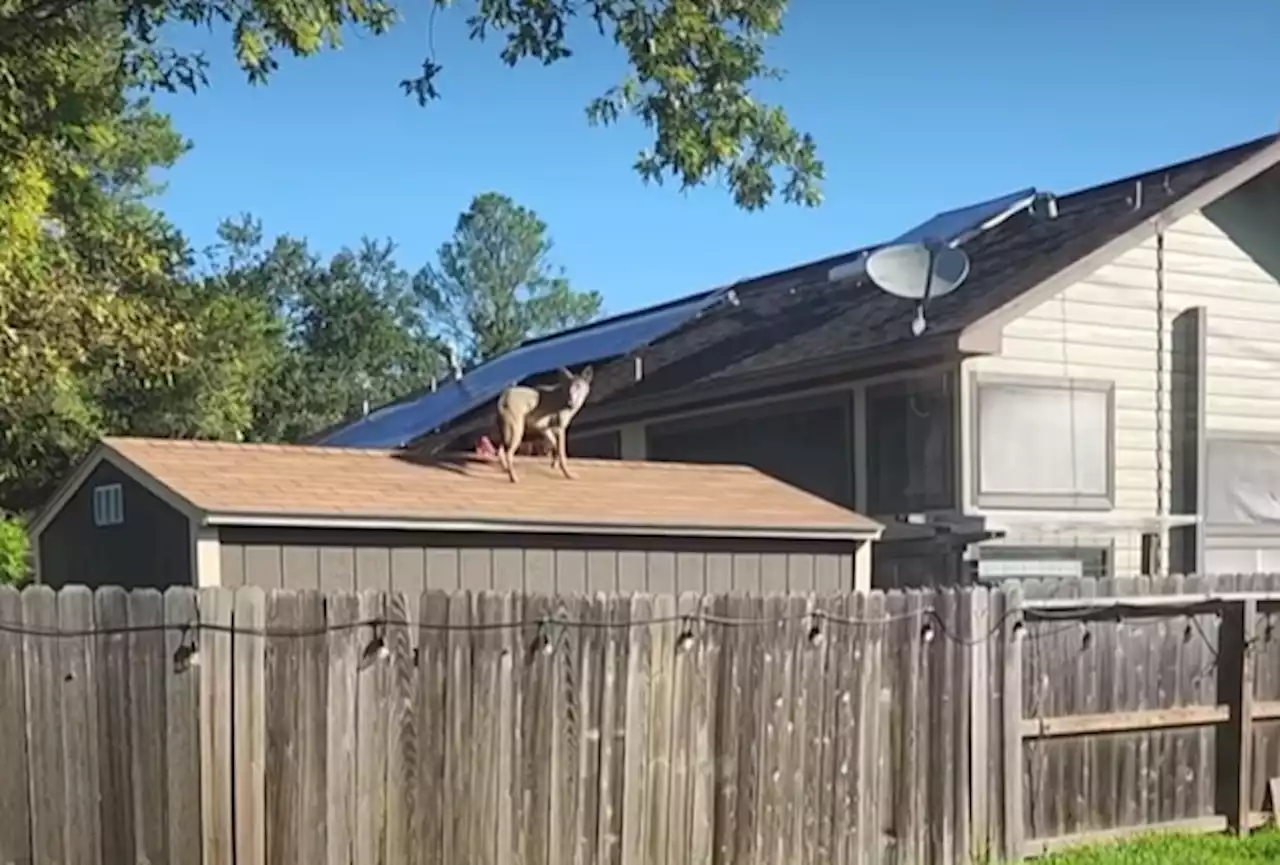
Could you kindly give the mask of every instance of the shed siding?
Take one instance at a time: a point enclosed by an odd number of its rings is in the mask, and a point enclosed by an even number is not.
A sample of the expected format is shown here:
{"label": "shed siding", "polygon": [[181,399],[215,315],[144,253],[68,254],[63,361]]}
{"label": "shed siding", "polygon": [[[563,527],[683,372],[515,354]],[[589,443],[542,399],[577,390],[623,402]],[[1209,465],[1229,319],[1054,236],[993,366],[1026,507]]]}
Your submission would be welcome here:
{"label": "shed siding", "polygon": [[[1252,431],[1280,433],[1280,391],[1275,384],[1280,373],[1280,284],[1236,242],[1243,225],[1255,229],[1268,216],[1255,209],[1242,213],[1242,203],[1259,192],[1254,186],[1175,223],[1164,231],[1163,367],[1157,361],[1158,274],[1156,238],[1150,239],[1005,327],[1001,355],[966,360],[965,371],[1114,380],[1115,384],[1115,509],[1145,516],[1157,516],[1159,494],[1168,513],[1171,485],[1170,418],[1172,322],[1180,313],[1197,306],[1207,311],[1206,431]],[[1114,542],[1116,573],[1138,573],[1141,559],[1141,533],[1137,528],[1092,531],[1086,536],[1042,526],[1030,531],[1014,523],[1001,525],[999,511],[970,508],[970,512],[987,514],[990,527],[1009,530],[1008,543],[1070,541],[1085,544]],[[1157,377],[1163,368],[1164,424],[1157,424]],[[1164,451],[1162,484],[1158,482],[1158,448]]]}
{"label": "shed siding", "polygon": [[853,588],[853,543],[722,541],[706,539],[509,537],[497,545],[491,537],[474,540],[411,532],[312,533],[301,531],[223,529],[221,549],[222,584],[336,590],[389,589],[414,593],[430,589],[500,590],[551,593],[638,592],[846,592]]}
{"label": "shed siding", "polygon": [[[189,520],[109,462],[104,461],[97,466],[40,536],[40,580],[54,588],[73,583],[92,586],[119,585],[127,588],[160,587],[191,584],[191,546]],[[124,522],[118,525],[98,527],[93,520],[93,489],[104,484],[120,484],[123,492]]]}

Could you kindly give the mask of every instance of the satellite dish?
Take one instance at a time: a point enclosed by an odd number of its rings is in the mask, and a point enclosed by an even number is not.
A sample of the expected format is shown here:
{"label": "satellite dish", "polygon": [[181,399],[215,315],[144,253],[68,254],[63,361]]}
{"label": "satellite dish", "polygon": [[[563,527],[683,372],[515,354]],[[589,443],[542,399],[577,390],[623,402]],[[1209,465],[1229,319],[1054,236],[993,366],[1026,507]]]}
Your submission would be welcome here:
{"label": "satellite dish", "polygon": [[913,335],[922,335],[926,325],[924,311],[929,299],[948,295],[962,284],[968,275],[970,264],[967,254],[961,249],[934,243],[921,242],[886,246],[870,254],[865,263],[866,275],[881,289],[894,296],[917,301],[916,316],[912,324]]}

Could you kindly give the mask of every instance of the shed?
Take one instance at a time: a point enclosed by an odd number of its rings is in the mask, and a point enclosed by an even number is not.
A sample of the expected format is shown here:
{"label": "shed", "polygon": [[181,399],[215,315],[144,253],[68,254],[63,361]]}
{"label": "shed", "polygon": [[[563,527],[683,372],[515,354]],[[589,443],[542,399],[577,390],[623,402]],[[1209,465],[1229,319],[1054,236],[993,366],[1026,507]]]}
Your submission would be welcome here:
{"label": "shed", "polygon": [[871,544],[881,535],[882,525],[747,466],[572,459],[575,480],[565,478],[544,458],[519,458],[520,483],[512,484],[496,462],[468,454],[425,460],[397,451],[108,437],[75,468],[33,524],[37,580],[51,585],[228,586],[340,589],[491,589],[536,592],[829,592],[870,588]]}

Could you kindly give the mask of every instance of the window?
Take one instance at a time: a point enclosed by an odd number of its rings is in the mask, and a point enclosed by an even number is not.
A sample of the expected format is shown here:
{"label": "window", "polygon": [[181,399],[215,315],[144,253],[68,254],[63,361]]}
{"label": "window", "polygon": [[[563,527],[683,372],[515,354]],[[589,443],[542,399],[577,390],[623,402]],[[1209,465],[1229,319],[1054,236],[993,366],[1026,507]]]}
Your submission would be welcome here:
{"label": "window", "polygon": [[1113,424],[1114,390],[1111,382],[1071,380],[989,379],[984,377],[975,381],[975,431],[977,462],[974,473],[977,504],[986,507],[1062,509],[1109,509],[1113,502]]}
{"label": "window", "polygon": [[1206,444],[1206,521],[1209,525],[1234,526],[1268,526],[1280,533],[1280,442],[1237,440],[1226,438],[1211,438]]}
{"label": "window", "polygon": [[869,388],[867,392],[867,483],[868,511],[877,514],[901,514],[955,508],[953,458],[954,390],[950,374],[933,377],[900,381]]}
{"label": "window", "polygon": [[980,580],[997,582],[1009,579],[1076,578],[1086,577],[1101,578],[1109,576],[1112,552],[1109,548],[1098,546],[979,546],[978,551],[978,575]]}
{"label": "window", "polygon": [[1205,548],[1203,569],[1208,573],[1235,573],[1280,572],[1280,440],[1247,440],[1218,436],[1207,439],[1205,450]]}
{"label": "window", "polygon": [[122,485],[118,483],[98,486],[93,489],[93,518],[96,526],[109,526],[123,523],[124,519],[123,491]]}

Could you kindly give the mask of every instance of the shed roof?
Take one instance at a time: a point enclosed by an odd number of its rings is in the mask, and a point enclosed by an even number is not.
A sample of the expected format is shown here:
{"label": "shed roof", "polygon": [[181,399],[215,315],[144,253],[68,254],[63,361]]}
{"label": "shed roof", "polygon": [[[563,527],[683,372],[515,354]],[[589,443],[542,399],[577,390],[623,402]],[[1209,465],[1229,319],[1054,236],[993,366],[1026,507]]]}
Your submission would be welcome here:
{"label": "shed roof", "polygon": [[881,524],[746,466],[576,459],[570,462],[576,478],[567,480],[542,457],[517,458],[520,482],[513,485],[496,462],[466,454],[428,460],[411,458],[401,451],[112,437],[103,441],[104,456],[145,476],[179,498],[209,524],[380,527],[455,530],[832,538],[879,537]]}

